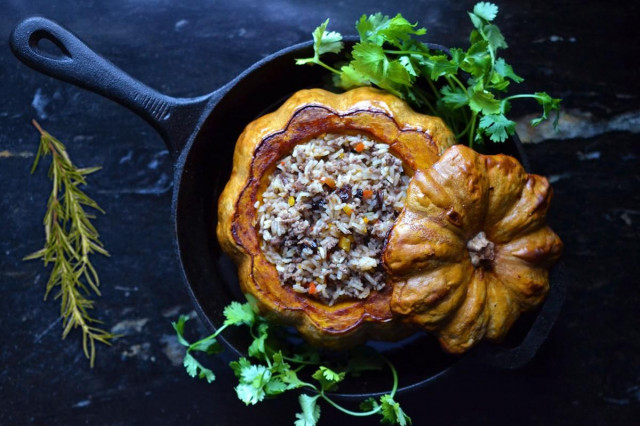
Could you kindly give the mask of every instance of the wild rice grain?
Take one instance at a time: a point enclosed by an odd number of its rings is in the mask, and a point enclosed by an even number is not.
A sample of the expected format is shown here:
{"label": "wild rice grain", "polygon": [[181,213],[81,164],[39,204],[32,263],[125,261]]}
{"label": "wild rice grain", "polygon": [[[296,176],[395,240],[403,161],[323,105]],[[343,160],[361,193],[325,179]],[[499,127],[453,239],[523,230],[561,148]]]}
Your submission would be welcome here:
{"label": "wild rice grain", "polygon": [[385,276],[379,260],[384,240],[403,204],[409,179],[404,173],[401,160],[391,155],[388,144],[378,143],[363,135],[346,135],[328,134],[295,147],[292,153],[280,162],[257,206],[258,210],[258,224],[262,248],[268,260],[275,265],[283,285],[289,285],[297,292],[310,294],[330,305],[342,298],[365,298],[374,290],[381,290],[385,285]]}

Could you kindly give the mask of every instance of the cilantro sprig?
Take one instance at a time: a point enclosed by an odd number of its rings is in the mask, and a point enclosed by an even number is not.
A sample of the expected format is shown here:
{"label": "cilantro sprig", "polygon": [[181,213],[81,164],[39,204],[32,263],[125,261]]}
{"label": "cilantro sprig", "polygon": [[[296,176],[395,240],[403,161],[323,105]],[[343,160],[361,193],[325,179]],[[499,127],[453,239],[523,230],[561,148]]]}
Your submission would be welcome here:
{"label": "cilantro sprig", "polygon": [[498,13],[498,7],[493,3],[479,2],[468,15],[474,28],[469,36],[470,46],[466,49],[452,48],[445,52],[433,49],[415,38],[426,34],[426,29],[411,23],[399,14],[394,17],[384,16],[380,13],[362,16],[355,24],[360,40],[352,46],[349,62],[337,68],[330,66],[321,57],[327,53],[340,53],[344,47],[341,34],[327,30],[329,19],[322,23],[313,33],[314,45],[314,57],[296,59],[298,65],[317,64],[333,72],[335,86],[347,90],[356,87],[374,85],[412,103],[418,110],[442,117],[460,141],[466,141],[469,146],[483,143],[487,138],[494,142],[502,142],[515,133],[515,122],[507,117],[513,100],[529,98],[539,102],[543,111],[541,116],[532,120],[530,124],[536,126],[548,118],[552,112],[556,111],[554,127],[558,121],[560,100],[544,93],[506,95],[512,83],[520,83],[524,81],[503,58],[499,56],[499,51],[508,47],[503,35],[494,22]]}
{"label": "cilantro sprig", "polygon": [[[219,353],[223,349],[217,338],[229,326],[247,326],[253,340],[247,351],[248,355],[231,362],[230,367],[239,381],[235,389],[237,397],[247,405],[254,405],[269,397],[274,397],[290,390],[306,390],[298,396],[300,412],[296,413],[294,425],[299,426],[313,426],[318,423],[321,411],[320,404],[321,400],[346,414],[359,417],[363,416],[380,415],[382,423],[404,425],[411,424],[411,420],[394,399],[398,388],[398,376],[393,364],[365,346],[353,351],[347,363],[339,364],[322,360],[321,353],[307,345],[296,345],[292,347],[282,337],[282,330],[273,325],[254,313],[249,303],[233,302],[224,309],[225,323],[211,335],[192,343],[185,338],[185,325],[189,318],[183,314],[172,324],[180,344],[186,347],[183,365],[190,376],[206,380],[210,383],[215,380],[215,373],[196,359],[193,353],[198,352],[210,355]],[[393,378],[392,390],[378,399],[370,398],[362,402],[359,411],[349,410],[332,399],[328,392],[335,392],[348,375],[356,377],[364,371],[381,369],[385,363],[390,370]]]}

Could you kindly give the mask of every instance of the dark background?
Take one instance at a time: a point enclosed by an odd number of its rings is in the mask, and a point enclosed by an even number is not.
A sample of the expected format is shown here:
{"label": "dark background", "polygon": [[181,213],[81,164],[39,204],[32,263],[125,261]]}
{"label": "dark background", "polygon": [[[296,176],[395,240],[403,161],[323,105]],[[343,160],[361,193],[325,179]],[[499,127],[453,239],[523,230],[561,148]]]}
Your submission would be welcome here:
{"label": "dark background", "polygon": [[[0,50],[0,183],[0,309],[2,313],[0,365],[0,424],[291,424],[298,409],[295,394],[247,407],[236,399],[227,357],[207,360],[219,377],[212,385],[189,378],[180,365],[181,353],[169,322],[194,309],[181,279],[173,241],[171,216],[172,162],[161,139],[147,124],[125,109],[98,96],[34,72],[14,59],[5,41]],[[567,301],[552,333],[535,360],[519,371],[500,371],[476,367],[461,368],[432,386],[397,398],[416,424],[638,424],[640,417],[640,335],[638,279],[640,113],[638,68],[640,64],[639,7],[635,2],[559,1],[503,1],[497,22],[511,47],[503,55],[526,80],[517,91],[546,91],[565,100],[560,133],[521,130],[522,139],[542,142],[526,144],[532,172],[550,177],[556,193],[550,222],[566,244],[562,262],[569,272]],[[451,46],[466,47],[470,24],[466,13],[475,2],[388,1],[377,4],[361,0],[347,2],[218,0],[125,0],[69,2],[1,0],[0,39],[7,41],[12,28],[23,18],[37,14],[57,21],[81,37],[88,45],[139,80],[171,96],[195,96],[214,91],[256,61],[286,46],[310,39],[311,30],[329,16],[332,30],[354,34],[354,22],[364,13],[400,14],[428,28],[428,40]],[[39,139],[31,118],[65,142],[75,162],[83,166],[101,165],[104,169],[91,177],[87,190],[108,213],[94,221],[112,258],[95,258],[103,286],[95,311],[106,327],[124,335],[110,347],[100,346],[94,370],[81,353],[79,332],[62,341],[58,301],[42,299],[48,274],[39,262],[22,262],[22,257],[42,247],[44,235],[41,224],[49,188],[44,167],[32,177],[28,174]],[[351,420],[324,404],[320,424],[377,424],[377,419]],[[515,107],[514,118],[537,112],[537,106],[526,102]],[[197,318],[190,323],[194,336],[206,332]]]}

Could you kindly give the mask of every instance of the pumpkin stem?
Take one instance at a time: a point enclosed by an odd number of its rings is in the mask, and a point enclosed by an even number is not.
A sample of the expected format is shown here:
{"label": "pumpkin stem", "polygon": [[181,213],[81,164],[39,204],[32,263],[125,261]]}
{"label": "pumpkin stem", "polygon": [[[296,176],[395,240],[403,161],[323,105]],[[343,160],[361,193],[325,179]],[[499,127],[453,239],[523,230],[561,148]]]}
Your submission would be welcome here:
{"label": "pumpkin stem", "polygon": [[467,247],[471,260],[472,265],[477,268],[482,267],[489,269],[495,257],[494,247],[494,243],[488,240],[485,233],[482,230],[467,243]]}

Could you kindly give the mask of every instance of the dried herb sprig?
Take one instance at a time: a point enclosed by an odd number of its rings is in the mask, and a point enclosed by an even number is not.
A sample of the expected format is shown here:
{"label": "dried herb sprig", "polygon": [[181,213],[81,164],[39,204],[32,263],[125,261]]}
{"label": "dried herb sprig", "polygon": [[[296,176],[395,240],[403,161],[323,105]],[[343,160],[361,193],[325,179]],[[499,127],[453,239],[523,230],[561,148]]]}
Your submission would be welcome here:
{"label": "dried herb sprig", "polygon": [[100,296],[98,274],[91,262],[90,255],[97,253],[106,256],[110,256],[99,239],[99,233],[90,221],[96,217],[86,211],[86,207],[104,213],[97,203],[85,194],[79,187],[86,184],[85,176],[97,171],[101,167],[78,168],[73,164],[63,143],[42,129],[34,119],[33,124],[41,134],[40,144],[31,170],[33,174],[38,166],[41,157],[51,155],[52,159],[48,174],[53,184],[44,219],[46,240],[43,248],[27,256],[25,260],[41,259],[45,266],[53,264],[44,296],[45,300],[54,288],[59,287],[54,299],[61,299],[60,313],[63,323],[63,339],[75,328],[80,327],[83,334],[83,351],[93,368],[95,360],[95,342],[101,342],[109,345],[111,339],[117,336],[96,326],[101,322],[89,316],[89,310],[93,308],[93,301],[88,298],[92,291]]}

